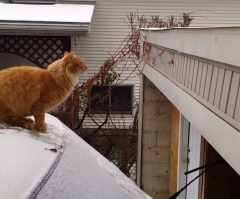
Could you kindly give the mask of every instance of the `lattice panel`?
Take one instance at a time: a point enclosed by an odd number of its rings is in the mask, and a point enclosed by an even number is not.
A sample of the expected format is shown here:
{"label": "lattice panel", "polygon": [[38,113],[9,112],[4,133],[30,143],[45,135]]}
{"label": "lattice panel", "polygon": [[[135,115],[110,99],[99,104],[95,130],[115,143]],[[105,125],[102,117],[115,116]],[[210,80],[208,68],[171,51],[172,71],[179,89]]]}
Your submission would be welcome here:
{"label": "lattice panel", "polygon": [[64,37],[40,36],[0,36],[0,52],[11,53],[18,55],[25,58],[29,60],[38,66],[42,68],[46,68],[49,64],[58,59],[62,57],[64,51],[66,50],[70,51],[70,37]]}

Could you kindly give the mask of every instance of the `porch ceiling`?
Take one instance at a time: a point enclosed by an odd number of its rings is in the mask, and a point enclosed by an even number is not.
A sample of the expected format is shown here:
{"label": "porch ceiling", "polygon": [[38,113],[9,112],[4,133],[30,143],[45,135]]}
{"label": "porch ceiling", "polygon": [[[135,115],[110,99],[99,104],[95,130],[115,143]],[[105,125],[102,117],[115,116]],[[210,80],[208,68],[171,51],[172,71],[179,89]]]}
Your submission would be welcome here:
{"label": "porch ceiling", "polygon": [[78,4],[54,4],[50,5],[22,4],[16,4],[0,3],[0,33],[17,34],[21,33],[28,34],[38,34],[44,35],[48,34],[59,35],[68,35],[77,34],[80,32],[89,32],[90,29],[90,25],[94,9],[94,5]]}

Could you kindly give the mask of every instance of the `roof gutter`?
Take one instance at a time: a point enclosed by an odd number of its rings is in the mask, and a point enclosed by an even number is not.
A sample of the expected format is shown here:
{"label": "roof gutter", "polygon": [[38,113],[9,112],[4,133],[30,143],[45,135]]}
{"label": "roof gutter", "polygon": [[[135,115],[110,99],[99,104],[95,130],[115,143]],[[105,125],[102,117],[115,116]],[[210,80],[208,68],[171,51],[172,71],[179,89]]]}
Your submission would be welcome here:
{"label": "roof gutter", "polygon": [[26,35],[42,34],[46,35],[57,35],[61,36],[62,35],[66,35],[79,34],[79,32],[84,32],[86,33],[90,31],[90,23],[39,23],[23,22],[19,23],[15,22],[11,23],[6,23],[0,22],[0,31],[2,35],[2,33],[6,33],[9,35],[14,35],[18,34],[23,33]]}
{"label": "roof gutter", "polygon": [[65,4],[43,5],[19,4],[14,4],[0,3],[0,34],[17,35],[15,34],[34,35],[53,35],[57,36],[66,35],[75,35],[84,32],[82,33],[90,32],[90,25],[95,5],[87,4]]}

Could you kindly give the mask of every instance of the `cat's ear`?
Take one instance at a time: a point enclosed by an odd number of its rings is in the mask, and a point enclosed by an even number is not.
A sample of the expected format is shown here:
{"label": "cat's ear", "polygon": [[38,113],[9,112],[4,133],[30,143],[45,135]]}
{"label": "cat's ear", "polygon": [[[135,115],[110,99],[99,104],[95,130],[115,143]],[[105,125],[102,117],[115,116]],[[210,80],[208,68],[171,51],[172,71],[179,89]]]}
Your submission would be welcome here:
{"label": "cat's ear", "polygon": [[75,52],[74,51],[70,51],[70,53],[67,52],[66,56],[64,56],[64,60],[66,64],[72,63],[74,60],[75,56]]}
{"label": "cat's ear", "polygon": [[64,52],[64,57],[68,55],[70,53],[67,51]]}
{"label": "cat's ear", "polygon": [[69,59],[74,60],[75,52],[74,51],[70,51],[70,53],[68,55]]}
{"label": "cat's ear", "polygon": [[74,51],[70,51],[70,52],[67,56],[69,61],[73,61],[75,57],[75,52]]}

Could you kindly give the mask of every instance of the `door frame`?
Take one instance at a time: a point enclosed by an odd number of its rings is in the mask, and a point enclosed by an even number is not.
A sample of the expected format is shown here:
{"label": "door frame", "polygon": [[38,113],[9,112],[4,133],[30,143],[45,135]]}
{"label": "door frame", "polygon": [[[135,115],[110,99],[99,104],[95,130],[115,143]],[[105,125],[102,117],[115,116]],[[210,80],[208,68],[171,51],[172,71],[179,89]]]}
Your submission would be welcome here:
{"label": "door frame", "polygon": [[[187,179],[185,175],[184,174],[187,170],[187,164],[183,162],[184,157],[185,158],[189,158],[187,156],[188,142],[189,124],[189,123],[185,117],[181,114],[180,119],[180,130],[179,143],[179,147],[178,152],[179,150],[178,167],[178,190],[179,190],[184,186],[186,185],[187,181]],[[185,190],[181,192],[181,193],[178,197],[178,199],[186,199],[186,188]]]}
{"label": "door frame", "polygon": [[[187,163],[189,160],[189,144],[190,130],[190,123],[181,113],[180,120],[180,130],[179,143],[179,147],[178,152],[179,150],[178,163],[178,187],[177,185],[178,189],[179,190],[187,184],[187,176],[183,173],[187,171],[188,171],[188,163]],[[181,192],[181,193],[178,197],[178,199],[186,199],[187,197],[188,190],[186,188],[185,190]],[[201,163],[202,157],[201,159],[202,153],[202,138],[200,136],[200,145],[199,147],[200,153],[199,166]],[[200,184],[201,184],[199,181],[198,188],[198,193],[199,193],[201,192],[201,188]],[[201,194],[197,194],[199,199]],[[194,126],[191,127],[192,128],[194,128]],[[196,131],[198,130],[196,129],[195,129]]]}

